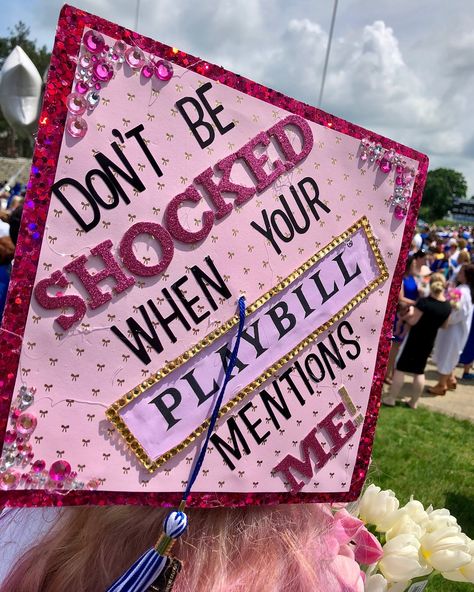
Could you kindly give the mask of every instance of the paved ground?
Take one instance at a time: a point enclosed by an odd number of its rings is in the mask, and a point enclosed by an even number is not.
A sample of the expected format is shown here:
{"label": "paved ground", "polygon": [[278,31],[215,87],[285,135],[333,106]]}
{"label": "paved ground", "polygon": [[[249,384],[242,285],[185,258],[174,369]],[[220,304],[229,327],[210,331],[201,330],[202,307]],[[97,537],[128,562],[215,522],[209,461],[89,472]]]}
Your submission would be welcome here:
{"label": "paved ground", "polygon": [[[462,367],[456,368],[456,375],[458,379],[458,385],[455,391],[448,391],[445,396],[432,396],[425,390],[419,402],[419,406],[448,415],[452,416],[458,419],[466,419],[474,423],[474,381],[462,381]],[[429,362],[425,373],[427,386],[434,385],[437,381],[437,375],[435,366]],[[403,400],[404,395],[409,396],[410,383],[408,382],[403,388],[401,396]],[[407,376],[409,382],[411,378]]]}

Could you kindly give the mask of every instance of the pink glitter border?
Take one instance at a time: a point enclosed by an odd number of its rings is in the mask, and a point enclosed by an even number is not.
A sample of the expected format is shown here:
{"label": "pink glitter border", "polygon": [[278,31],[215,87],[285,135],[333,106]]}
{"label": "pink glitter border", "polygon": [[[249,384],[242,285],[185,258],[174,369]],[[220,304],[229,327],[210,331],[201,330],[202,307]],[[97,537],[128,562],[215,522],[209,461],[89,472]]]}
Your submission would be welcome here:
{"label": "pink glitter border", "polygon": [[[175,54],[170,47],[73,7],[66,5],[61,10],[45,93],[17,248],[14,268],[7,298],[0,349],[0,435],[3,442],[19,359],[22,339],[31,298],[50,200],[50,189],[53,183],[66,119],[65,100],[72,87],[78,54],[84,28],[89,27],[142,49],[240,91],[317,123],[358,139],[367,138],[419,162],[419,168],[408,213],[401,251],[391,286],[388,304],[378,348],[376,367],[356,463],[349,492],[332,494],[326,493],[304,493],[293,495],[289,493],[207,494],[191,494],[188,505],[202,507],[264,505],[283,503],[346,502],[357,498],[365,480],[370,458],[386,364],[388,359],[393,318],[428,169],[428,158],[421,153],[263,86],[236,74],[180,51]],[[41,490],[0,491],[0,506],[101,505],[124,504],[175,507],[181,499],[181,493],[131,493],[90,491],[50,492]]]}

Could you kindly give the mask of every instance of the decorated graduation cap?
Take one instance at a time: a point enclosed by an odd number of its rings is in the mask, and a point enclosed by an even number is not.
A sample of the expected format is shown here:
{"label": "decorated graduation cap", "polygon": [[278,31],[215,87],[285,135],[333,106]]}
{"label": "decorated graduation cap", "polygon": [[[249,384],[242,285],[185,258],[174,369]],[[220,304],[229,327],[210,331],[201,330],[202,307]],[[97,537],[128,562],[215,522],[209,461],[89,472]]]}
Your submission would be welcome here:
{"label": "decorated graduation cap", "polygon": [[144,590],[165,564],[171,541],[186,528],[185,505],[205,507],[291,502],[348,501],[358,497],[368,468],[391,332],[391,324],[427,170],[427,156],[193,56],[66,5],[61,12],[46,88],[1,338],[1,418],[0,503],[15,506],[142,503],[180,507],[167,521],[156,553],[142,558],[138,576],[129,573],[113,590]]}

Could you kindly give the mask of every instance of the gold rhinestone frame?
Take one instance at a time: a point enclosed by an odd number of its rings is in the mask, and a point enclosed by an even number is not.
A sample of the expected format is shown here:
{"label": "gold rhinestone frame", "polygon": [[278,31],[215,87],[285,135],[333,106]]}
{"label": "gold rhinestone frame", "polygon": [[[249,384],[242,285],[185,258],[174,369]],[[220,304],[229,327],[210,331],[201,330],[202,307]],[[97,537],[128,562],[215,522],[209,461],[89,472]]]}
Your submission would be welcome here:
{"label": "gold rhinestone frame", "polygon": [[[246,314],[250,315],[273,297],[285,289],[312,266],[353,235],[360,229],[364,230],[380,274],[325,323],[313,331],[308,336],[240,391],[220,409],[218,416],[220,418],[267,380],[309,345],[321,334],[338,321],[389,277],[389,273],[374,236],[367,217],[363,216],[350,227],[320,250],[289,275],[246,308]],[[124,421],[119,412],[170,373],[179,368],[238,324],[240,318],[236,314],[181,355],[168,363],[153,375],[122,396],[106,410],[106,416],[113,424],[142,465],[151,473],[183,450],[203,434],[209,424],[209,418],[204,421],[179,444],[154,460],[149,456]]]}

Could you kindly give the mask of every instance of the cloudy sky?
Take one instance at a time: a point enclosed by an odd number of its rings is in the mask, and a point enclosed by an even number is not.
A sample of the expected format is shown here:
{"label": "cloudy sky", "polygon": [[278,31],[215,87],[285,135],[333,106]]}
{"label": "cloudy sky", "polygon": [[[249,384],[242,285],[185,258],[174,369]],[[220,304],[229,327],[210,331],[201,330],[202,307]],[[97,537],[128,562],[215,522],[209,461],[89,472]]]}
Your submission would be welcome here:
{"label": "cloudy sky", "polygon": [[[469,195],[474,194],[474,1],[470,0],[340,0],[323,104],[325,110],[386,135],[428,154],[433,168],[442,166],[456,168],[464,173],[469,183]],[[333,4],[331,0],[178,0],[141,0],[137,31],[223,66],[311,104],[317,105],[325,51]],[[57,0],[16,0],[2,3],[1,36],[20,19],[30,26],[34,38],[51,48],[58,14],[62,3]],[[135,25],[136,0],[75,0],[79,7],[131,28]]]}

